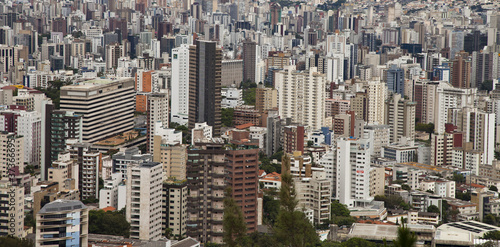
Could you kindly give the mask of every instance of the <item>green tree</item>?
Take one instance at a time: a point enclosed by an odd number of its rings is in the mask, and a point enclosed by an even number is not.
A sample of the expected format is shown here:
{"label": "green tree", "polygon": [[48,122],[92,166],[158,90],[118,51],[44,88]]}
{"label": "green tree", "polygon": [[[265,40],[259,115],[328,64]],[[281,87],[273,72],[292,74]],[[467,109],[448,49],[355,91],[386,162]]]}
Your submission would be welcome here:
{"label": "green tree", "polygon": [[432,123],[425,124],[423,123],[417,123],[415,126],[415,130],[419,131],[423,131],[429,133],[433,133],[434,131],[434,124]]}
{"label": "green tree", "polygon": [[376,195],[374,199],[377,201],[382,201],[384,202],[384,206],[389,209],[400,209],[409,210],[410,208],[410,206],[405,202],[404,201],[401,196],[397,195],[391,195],[387,196],[383,195]]}
{"label": "green tree", "polygon": [[411,247],[416,246],[417,238],[417,237],[414,232],[411,232],[409,228],[408,228],[403,224],[402,226],[398,228],[397,236],[396,240],[393,241],[393,246],[398,247]]}
{"label": "green tree", "polygon": [[243,94],[242,98],[246,105],[255,105],[256,99],[256,88],[251,88],[243,90]]}
{"label": "green tree", "polygon": [[47,88],[38,87],[34,88],[44,93],[48,97],[51,99],[56,109],[59,109],[60,103],[60,88],[63,86],[67,85],[71,85],[73,83],[70,81],[57,80],[53,81],[49,81],[48,84]]}
{"label": "green tree", "polygon": [[493,191],[498,192],[498,188],[496,186],[492,185],[489,187],[489,190]]}
{"label": "green tree", "polygon": [[237,243],[240,243],[245,236],[247,231],[246,224],[241,208],[237,204],[232,196],[232,187],[227,187],[225,192],[224,205],[223,228],[223,240],[226,245],[232,247],[237,245]]}
{"label": "green tree", "polygon": [[485,223],[493,225],[497,225],[497,218],[492,214],[488,214],[484,217],[483,222]]}
{"label": "green tree", "polygon": [[123,208],[123,210],[111,212],[113,211],[93,210],[89,210],[89,233],[110,235],[121,236],[128,238],[130,234],[130,225],[127,221],[124,214],[125,212]]}
{"label": "green tree", "polygon": [[440,212],[439,208],[435,205],[431,205],[427,208],[427,212],[436,213],[440,213]]}
{"label": "green tree", "polygon": [[358,238],[352,238],[347,241],[340,244],[342,245],[339,246],[346,247],[376,247],[380,245],[377,245],[377,244],[364,239]]}
{"label": "green tree", "polygon": [[280,209],[280,201],[275,199],[271,196],[265,194],[263,197],[263,217],[264,223],[268,224],[272,226],[275,222],[278,216]]}
{"label": "green tree", "polygon": [[405,190],[410,191],[411,189],[411,187],[407,184],[402,184],[401,187],[404,191]]}
{"label": "green tree", "polygon": [[335,201],[332,203],[331,204],[331,214],[332,218],[335,216],[342,216],[346,217],[350,216],[350,212],[346,205],[339,203],[341,202]]}
{"label": "green tree", "polygon": [[290,163],[290,159],[285,154],[282,159],[282,163],[286,170],[282,174],[280,196],[281,207],[275,224],[273,229],[276,237],[279,242],[286,246],[294,247],[313,246],[319,242],[319,238],[314,228],[306,217],[304,213],[295,210],[298,204],[296,197],[296,193],[291,174],[289,173]]}
{"label": "green tree", "polygon": [[221,119],[223,127],[232,127],[233,125],[233,121],[234,109],[232,108],[224,108],[222,109],[221,110]]}
{"label": "green tree", "polygon": [[466,182],[466,178],[462,175],[464,174],[458,173],[454,173],[452,177],[452,180],[456,182],[457,184],[461,184]]}
{"label": "green tree", "polygon": [[460,191],[457,191],[455,197],[458,199],[465,201],[470,201],[471,199],[470,193],[466,192],[465,193]]}
{"label": "green tree", "polygon": [[500,240],[500,231],[491,231],[486,233],[485,233],[482,238],[483,239],[496,240]]}
{"label": "green tree", "polygon": [[4,237],[0,237],[0,247],[31,247],[35,246],[35,244],[31,239],[23,238],[18,238],[10,236],[2,236]]}

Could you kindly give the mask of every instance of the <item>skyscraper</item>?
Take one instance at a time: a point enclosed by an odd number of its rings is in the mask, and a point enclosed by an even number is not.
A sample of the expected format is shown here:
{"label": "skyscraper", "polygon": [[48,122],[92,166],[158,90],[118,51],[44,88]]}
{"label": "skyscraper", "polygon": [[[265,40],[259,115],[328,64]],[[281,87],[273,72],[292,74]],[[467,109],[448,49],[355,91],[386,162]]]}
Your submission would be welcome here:
{"label": "skyscraper", "polygon": [[189,103],[189,75],[190,69],[189,46],[186,44],[181,44],[181,46],[176,48],[172,50],[172,65],[171,108],[171,121],[174,122],[185,125],[188,123]]}
{"label": "skyscraper", "polygon": [[319,129],[324,125],[325,113],[325,107],[326,75],[318,73],[316,67],[311,67],[309,71],[298,71],[288,66],[285,70],[277,72],[275,75],[276,88],[278,91],[278,104],[280,116],[287,118],[292,118],[292,121],[301,125],[307,125],[314,129]]}
{"label": "skyscraper", "polygon": [[404,72],[400,67],[399,69],[396,65],[392,65],[387,71],[387,86],[389,91],[400,94],[400,95],[404,96]]}
{"label": "skyscraper", "polygon": [[153,93],[147,95],[147,124],[146,122],[147,128],[147,151],[152,154],[154,149],[153,142],[155,129],[155,125],[159,125],[168,128],[169,120],[169,111],[168,107],[169,101],[168,93]]}
{"label": "skyscraper", "polygon": [[468,53],[464,51],[457,53],[455,57],[452,62],[451,75],[451,82],[454,87],[461,88],[470,88],[471,80],[471,75],[472,63]]}
{"label": "skyscraper", "polygon": [[243,81],[247,81],[256,82],[255,78],[256,70],[256,43],[248,40],[245,40],[243,43]]}
{"label": "skyscraper", "polygon": [[189,51],[189,121],[188,128],[193,129],[196,123],[207,122],[208,125],[213,126],[214,135],[219,135],[221,126],[221,77],[222,55],[222,50],[218,48],[216,42],[204,41],[197,40],[196,45],[190,46]]}
{"label": "skyscraper", "polygon": [[349,207],[359,206],[371,201],[370,192],[370,186],[369,181],[371,153],[369,140],[361,139],[346,139],[342,138],[337,141],[336,156],[336,189],[335,194],[340,203],[347,205]]}
{"label": "skyscraper", "polygon": [[155,162],[146,162],[148,163],[130,164],[127,168],[127,177],[126,184],[127,188],[126,211],[126,219],[131,224],[130,234],[130,238],[134,239],[149,240],[158,240],[162,234],[162,225],[161,221],[162,207],[162,164]]}
{"label": "skyscraper", "polygon": [[414,140],[415,136],[415,114],[416,102],[412,102],[408,100],[402,99],[402,96],[398,94],[393,94],[386,102],[386,107],[385,124],[390,126],[390,143],[399,142],[401,137],[405,137],[409,140]]}
{"label": "skyscraper", "polygon": [[59,110],[55,110],[55,106],[51,104],[47,104],[42,109],[41,153],[41,176],[42,180],[47,180],[47,172],[53,161],[57,160],[59,153],[64,151],[66,147],[66,141],[69,139],[75,139],[81,142],[82,140],[82,116],[73,113]]}

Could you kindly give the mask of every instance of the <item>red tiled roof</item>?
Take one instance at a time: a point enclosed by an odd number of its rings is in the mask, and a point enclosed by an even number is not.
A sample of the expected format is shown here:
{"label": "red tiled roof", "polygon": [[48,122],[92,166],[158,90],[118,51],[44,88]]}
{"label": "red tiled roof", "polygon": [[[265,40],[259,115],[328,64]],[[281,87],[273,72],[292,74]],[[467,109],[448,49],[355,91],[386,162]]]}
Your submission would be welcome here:
{"label": "red tiled roof", "polygon": [[254,124],[252,123],[247,123],[245,124],[240,125],[234,127],[237,129],[241,129],[240,130],[248,128],[252,126],[254,126]]}

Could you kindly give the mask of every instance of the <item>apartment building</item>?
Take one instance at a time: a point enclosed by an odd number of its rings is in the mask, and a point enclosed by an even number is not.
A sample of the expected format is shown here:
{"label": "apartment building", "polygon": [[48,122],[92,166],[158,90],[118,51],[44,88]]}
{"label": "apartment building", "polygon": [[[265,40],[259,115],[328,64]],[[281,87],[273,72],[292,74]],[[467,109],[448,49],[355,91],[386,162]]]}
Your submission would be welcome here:
{"label": "apartment building", "polygon": [[324,173],[315,173],[312,178],[297,177],[293,178],[297,195],[298,205],[299,208],[304,208],[307,210],[313,210],[313,223],[319,225],[326,221],[330,219],[331,211],[330,205],[331,203],[331,185],[334,181],[327,179]]}
{"label": "apartment building", "polygon": [[317,72],[317,68],[313,67],[308,71],[298,71],[291,67],[287,67],[283,70],[275,73],[275,86],[278,92],[278,101],[279,115],[284,118],[291,118],[293,122],[302,125],[311,127],[313,129],[320,129],[325,123],[325,115],[326,75]]}
{"label": "apartment building", "polygon": [[348,206],[349,207],[354,207],[368,203],[374,198],[370,196],[370,167],[371,155],[370,144],[367,140],[361,139],[352,139],[342,138],[337,141],[337,155],[336,159],[337,163],[336,170],[337,179],[336,180],[337,186],[335,195],[339,202]]}
{"label": "apartment building", "polygon": [[10,181],[6,181],[2,180],[0,183],[0,207],[2,208],[0,211],[0,236],[11,235],[20,238],[25,237],[24,226],[24,187],[19,186],[13,186]]}
{"label": "apartment building", "polygon": [[5,131],[0,133],[0,141],[3,145],[0,146],[0,160],[2,160],[0,166],[1,180],[5,180],[7,181],[10,179],[9,174],[14,173],[12,174],[18,175],[24,173],[24,137],[21,136],[14,133],[10,133]]}
{"label": "apartment building", "polygon": [[90,144],[77,143],[73,144],[69,150],[72,159],[76,160],[76,164],[78,167],[78,188],[81,194],[81,200],[93,198],[98,198],[99,196],[98,192],[99,188],[99,175],[100,169],[102,165],[102,153],[90,149]]}
{"label": "apartment building", "polygon": [[171,236],[181,238],[185,237],[186,235],[188,215],[187,211],[188,195],[188,189],[186,180],[178,180],[172,179],[163,182],[162,197],[162,232],[166,232],[166,229],[171,229]]}
{"label": "apartment building", "polygon": [[126,203],[126,220],[131,223],[130,238],[144,240],[158,240],[162,235],[162,181],[163,177],[162,172],[162,164],[155,162],[146,162],[148,163],[130,164],[127,168],[127,173],[126,188],[127,192]]}
{"label": "apartment building", "polygon": [[37,247],[50,245],[65,246],[75,246],[88,247],[88,232],[89,220],[88,209],[81,201],[63,200],[57,200],[45,205],[36,216],[36,231],[35,246]]}

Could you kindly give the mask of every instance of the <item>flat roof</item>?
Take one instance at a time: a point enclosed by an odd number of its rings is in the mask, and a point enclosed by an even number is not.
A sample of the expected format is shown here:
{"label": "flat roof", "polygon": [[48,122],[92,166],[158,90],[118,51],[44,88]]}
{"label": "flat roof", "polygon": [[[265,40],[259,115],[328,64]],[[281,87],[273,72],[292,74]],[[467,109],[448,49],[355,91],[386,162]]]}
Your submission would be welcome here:
{"label": "flat roof", "polygon": [[79,209],[83,209],[87,208],[81,201],[73,200],[56,200],[54,201],[49,203],[44,206],[38,213],[42,214],[47,213],[52,213],[62,211],[70,211]]}

